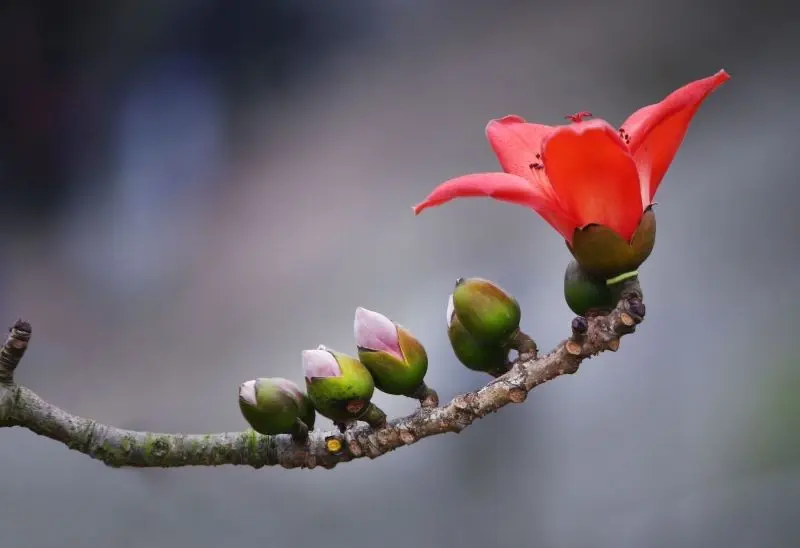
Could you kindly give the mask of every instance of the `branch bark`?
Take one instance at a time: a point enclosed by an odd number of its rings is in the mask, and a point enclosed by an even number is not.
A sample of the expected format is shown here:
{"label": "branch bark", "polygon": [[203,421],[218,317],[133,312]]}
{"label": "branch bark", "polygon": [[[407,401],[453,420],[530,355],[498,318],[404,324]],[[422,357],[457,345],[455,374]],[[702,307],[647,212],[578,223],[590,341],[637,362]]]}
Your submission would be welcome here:
{"label": "branch bark", "polygon": [[475,391],[456,396],[444,406],[433,408],[420,408],[410,415],[392,420],[382,427],[359,426],[345,431],[313,431],[305,443],[295,443],[289,435],[263,436],[252,431],[210,434],[167,434],[125,430],[73,415],[44,400],[32,391],[15,383],[14,373],[27,347],[32,331],[29,323],[20,320],[11,329],[8,339],[0,351],[0,428],[17,426],[62,443],[112,467],[161,467],[245,465],[255,468],[278,466],[285,468],[332,468],[339,463],[365,457],[376,458],[401,446],[414,444],[421,439],[449,432],[459,433],[475,421],[512,403],[523,403],[532,388],[562,375],[575,373],[584,360],[606,350],[618,351],[620,337],[633,332],[646,315],[638,279],[625,281],[618,304],[609,314],[589,318],[577,317],[572,321],[572,335],[546,355],[537,358],[534,352],[521,354],[508,372]]}

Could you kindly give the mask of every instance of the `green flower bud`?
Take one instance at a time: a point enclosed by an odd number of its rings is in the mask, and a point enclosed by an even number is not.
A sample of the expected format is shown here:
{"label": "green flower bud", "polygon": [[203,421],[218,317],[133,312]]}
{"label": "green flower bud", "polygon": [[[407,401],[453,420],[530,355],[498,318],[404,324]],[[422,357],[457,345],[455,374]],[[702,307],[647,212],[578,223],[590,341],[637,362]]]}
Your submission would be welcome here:
{"label": "green flower bud", "polygon": [[315,411],[308,397],[293,382],[283,378],[259,378],[242,383],[239,388],[239,404],[242,415],[254,431],[264,435],[291,434],[297,438],[305,438],[309,430],[313,429],[315,421]]}
{"label": "green flower bud", "polygon": [[567,266],[564,277],[564,296],[569,307],[576,315],[583,316],[592,311],[602,314],[609,312],[616,305],[611,290],[604,279],[592,276],[575,260],[571,260]]}
{"label": "green flower bud", "polygon": [[637,270],[642,263],[648,258],[654,248],[656,233],[656,219],[651,205],[644,211],[641,221],[630,241],[626,241],[615,232],[607,227],[595,224],[589,225],[575,231],[572,243],[568,248],[583,269],[597,278],[608,279],[629,272]]}
{"label": "green flower bud", "polygon": [[370,402],[374,389],[374,381],[369,371],[356,358],[320,346],[314,350],[305,350],[301,353],[308,396],[318,412],[337,423],[343,423],[362,419],[373,407]]}
{"label": "green flower bud", "polygon": [[428,366],[427,354],[421,343],[406,329],[379,313],[360,307],[355,311],[354,333],[360,361],[371,373],[376,387],[384,393],[414,397],[421,388]]}
{"label": "green flower bud", "polygon": [[455,314],[463,326],[476,341],[493,346],[504,346],[519,327],[521,316],[520,306],[515,299],[498,286],[487,280],[476,278],[462,279],[457,281],[452,297]]}
{"label": "green flower bud", "polygon": [[469,369],[488,373],[495,376],[505,373],[508,369],[507,359],[509,351],[499,345],[492,345],[481,343],[474,339],[462,324],[454,310],[452,294],[448,300],[447,315],[447,331],[451,346],[458,360]]}

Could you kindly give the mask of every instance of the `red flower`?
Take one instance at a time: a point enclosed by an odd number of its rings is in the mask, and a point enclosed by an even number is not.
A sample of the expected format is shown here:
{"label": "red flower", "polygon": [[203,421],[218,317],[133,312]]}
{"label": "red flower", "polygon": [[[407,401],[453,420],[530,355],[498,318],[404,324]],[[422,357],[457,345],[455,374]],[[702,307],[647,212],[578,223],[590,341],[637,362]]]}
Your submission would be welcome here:
{"label": "red flower", "polygon": [[447,181],[436,188],[424,201],[413,208],[416,215],[428,208],[443,204],[455,198],[484,196],[532,208],[562,235],[572,248],[576,231],[594,225],[605,226],[629,244],[642,222],[644,212],[652,205],[654,195],[681,143],[694,114],[708,95],[731,77],[723,69],[714,75],[688,84],[672,93],[659,103],[643,107],[631,115],[617,131],[603,119],[582,120],[591,113],[583,112],[567,117],[572,123],[558,127],[529,123],[519,116],[511,115],[488,122],[486,136],[504,172],[470,174]]}

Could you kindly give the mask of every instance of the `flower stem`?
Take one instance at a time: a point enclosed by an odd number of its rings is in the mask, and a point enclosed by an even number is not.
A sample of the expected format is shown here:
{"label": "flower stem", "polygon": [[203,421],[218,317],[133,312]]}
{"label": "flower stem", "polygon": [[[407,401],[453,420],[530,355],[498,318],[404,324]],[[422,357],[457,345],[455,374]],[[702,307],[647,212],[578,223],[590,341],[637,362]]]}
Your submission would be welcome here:
{"label": "flower stem", "polygon": [[437,407],[439,403],[439,398],[437,392],[426,385],[424,381],[414,390],[415,391],[407,396],[419,400],[422,407]]}
{"label": "flower stem", "polygon": [[291,431],[291,436],[294,441],[300,443],[305,442],[308,438],[309,433],[309,429],[305,423],[297,417]]}
{"label": "flower stem", "polygon": [[374,428],[378,428],[386,425],[387,419],[387,415],[379,408],[372,403],[370,403],[365,413],[358,419],[367,423]]}
{"label": "flower stem", "polygon": [[531,337],[520,330],[518,328],[509,340],[506,346],[510,349],[516,350],[520,355],[527,354],[531,354],[535,360],[538,352],[538,348],[536,343]]}

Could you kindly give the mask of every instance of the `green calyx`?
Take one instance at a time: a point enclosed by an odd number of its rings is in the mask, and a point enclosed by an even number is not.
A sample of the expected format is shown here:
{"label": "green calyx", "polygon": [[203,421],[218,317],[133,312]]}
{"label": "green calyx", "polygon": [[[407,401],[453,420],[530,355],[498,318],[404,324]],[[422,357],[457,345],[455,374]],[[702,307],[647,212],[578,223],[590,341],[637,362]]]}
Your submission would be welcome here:
{"label": "green calyx", "polygon": [[447,333],[452,348],[458,360],[470,370],[486,372],[495,376],[504,372],[508,369],[507,361],[508,351],[503,346],[487,344],[477,341],[463,325],[454,312],[449,321]]}
{"label": "green calyx", "polygon": [[520,306],[514,298],[497,285],[487,280],[479,278],[458,279],[452,296],[454,312],[461,324],[474,339],[484,345],[497,346],[503,346],[519,327],[521,316]]}
{"label": "green calyx", "polygon": [[292,382],[282,378],[260,378],[240,384],[239,397],[239,405],[242,415],[253,430],[265,435],[291,434],[296,437],[304,438],[308,431],[313,429],[316,417],[314,408],[309,398]]}
{"label": "green calyx", "polygon": [[375,351],[358,348],[358,354],[359,360],[370,373],[374,381],[374,386],[383,392],[394,395],[401,395],[413,397],[416,391],[422,384],[428,368],[428,359],[426,351],[420,342],[406,329],[398,325],[397,330],[398,340],[403,359],[399,359],[396,355],[383,351]]}
{"label": "green calyx", "polygon": [[373,378],[369,371],[360,361],[353,357],[339,352],[328,350],[335,358],[341,369],[341,376],[306,379],[306,387],[309,398],[319,413],[334,421],[343,422],[361,419],[368,410],[375,386]]}
{"label": "green calyx", "polygon": [[650,205],[644,212],[640,223],[629,242],[620,237],[616,232],[604,226],[593,224],[576,230],[574,234],[572,244],[567,247],[584,270],[596,278],[609,279],[638,269],[650,255],[655,245],[656,229],[656,221],[653,209]]}

